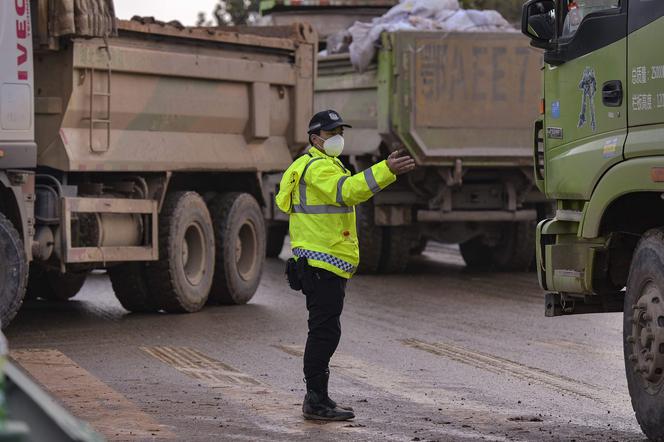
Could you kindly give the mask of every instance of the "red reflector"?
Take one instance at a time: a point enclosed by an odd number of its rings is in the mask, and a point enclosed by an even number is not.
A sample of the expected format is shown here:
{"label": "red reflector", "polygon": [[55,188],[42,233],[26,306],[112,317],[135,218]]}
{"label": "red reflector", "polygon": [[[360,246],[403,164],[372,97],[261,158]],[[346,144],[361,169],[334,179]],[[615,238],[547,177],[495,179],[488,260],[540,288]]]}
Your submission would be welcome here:
{"label": "red reflector", "polygon": [[0,158],[3,158],[4,156],[4,151],[0,150]]}
{"label": "red reflector", "polygon": [[651,169],[651,177],[653,182],[664,182],[664,168],[660,167],[655,167]]}
{"label": "red reflector", "polygon": [[540,115],[544,115],[545,113],[545,100],[543,99],[540,101],[539,108]]}

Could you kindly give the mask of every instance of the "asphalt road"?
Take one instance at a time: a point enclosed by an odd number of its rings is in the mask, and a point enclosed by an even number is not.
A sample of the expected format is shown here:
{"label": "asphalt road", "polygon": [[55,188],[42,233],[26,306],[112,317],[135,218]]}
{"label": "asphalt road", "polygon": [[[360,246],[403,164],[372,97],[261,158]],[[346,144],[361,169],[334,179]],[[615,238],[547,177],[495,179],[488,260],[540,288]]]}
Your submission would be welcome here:
{"label": "asphalt road", "polygon": [[349,285],[342,322],[343,337],[332,364],[331,397],[355,408],[357,417],[353,422],[320,424],[303,421],[300,414],[303,394],[301,355],[306,334],[306,313],[303,296],[287,289],[281,260],[269,260],[258,292],[248,306],[212,307],[193,315],[140,315],[127,313],[115,299],[106,275],[93,274],[80,294],[68,303],[34,302],[26,305],[7,331],[13,358],[70,410],[112,440],[335,440],[461,441],[466,440],[644,440],[632,412],[623,371],[620,314],[603,314],[550,319],[544,317],[542,295],[534,274],[480,274],[467,271],[455,249],[434,245],[411,264],[408,274],[396,276],[357,276]]}

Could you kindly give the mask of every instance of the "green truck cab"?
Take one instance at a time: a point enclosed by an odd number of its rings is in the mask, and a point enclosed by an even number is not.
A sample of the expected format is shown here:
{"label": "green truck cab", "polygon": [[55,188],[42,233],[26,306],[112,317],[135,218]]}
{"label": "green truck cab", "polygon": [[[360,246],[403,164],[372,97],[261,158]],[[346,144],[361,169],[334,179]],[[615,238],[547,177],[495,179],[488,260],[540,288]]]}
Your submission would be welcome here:
{"label": "green truck cab", "polygon": [[544,49],[542,117],[536,124],[534,141],[535,173],[538,188],[557,203],[556,217],[540,222],[537,229],[537,265],[540,284],[547,293],[545,304],[547,316],[584,313],[624,312],[624,352],[628,385],[637,419],[647,436],[655,440],[664,440],[664,55],[657,45],[664,36],[664,2],[644,0],[532,0],[524,3],[522,28],[533,46]]}

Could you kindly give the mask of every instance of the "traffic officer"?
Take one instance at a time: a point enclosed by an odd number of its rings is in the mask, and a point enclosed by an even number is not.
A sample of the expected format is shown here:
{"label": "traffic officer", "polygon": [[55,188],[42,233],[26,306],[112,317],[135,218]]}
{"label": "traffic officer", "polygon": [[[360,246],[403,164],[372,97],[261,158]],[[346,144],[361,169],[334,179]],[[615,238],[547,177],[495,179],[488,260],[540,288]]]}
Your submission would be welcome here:
{"label": "traffic officer", "polygon": [[326,110],[314,115],[309,124],[310,149],[289,167],[283,177],[275,200],[279,208],[290,215],[289,231],[294,259],[289,260],[288,274],[291,287],[301,289],[306,296],[306,305],[309,313],[308,324],[309,329],[304,355],[304,372],[307,392],[303,404],[303,414],[306,419],[327,420],[345,420],[355,418],[352,408],[339,406],[328,396],[329,362],[337,347],[341,334],[340,321],[347,282],[356,271],[359,261],[359,252],[354,206],[366,201],[396,180],[396,176],[414,170],[416,161],[395,151],[385,160],[353,176],[338,158],[344,150],[343,128],[350,128],[336,111]]}

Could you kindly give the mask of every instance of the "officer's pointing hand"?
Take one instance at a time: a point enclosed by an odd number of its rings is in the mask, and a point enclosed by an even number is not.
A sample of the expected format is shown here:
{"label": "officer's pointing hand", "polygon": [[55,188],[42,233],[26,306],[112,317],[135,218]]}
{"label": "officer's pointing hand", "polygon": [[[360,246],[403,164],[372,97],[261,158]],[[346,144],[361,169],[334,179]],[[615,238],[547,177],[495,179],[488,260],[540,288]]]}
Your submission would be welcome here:
{"label": "officer's pointing hand", "polygon": [[399,150],[391,153],[387,159],[387,163],[390,170],[396,175],[401,175],[410,172],[415,169],[416,165],[415,160],[407,154],[402,156],[403,152]]}

